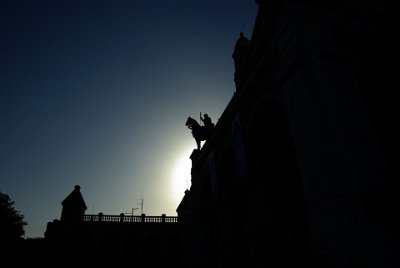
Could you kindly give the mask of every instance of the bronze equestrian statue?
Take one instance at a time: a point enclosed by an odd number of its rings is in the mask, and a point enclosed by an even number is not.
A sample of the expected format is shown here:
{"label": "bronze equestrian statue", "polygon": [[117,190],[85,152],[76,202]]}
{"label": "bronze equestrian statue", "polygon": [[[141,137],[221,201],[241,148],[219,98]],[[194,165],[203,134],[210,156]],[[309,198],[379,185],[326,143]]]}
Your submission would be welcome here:
{"label": "bronze equestrian statue", "polygon": [[204,114],[204,118],[200,117],[201,121],[204,122],[204,126],[201,126],[196,120],[189,116],[186,122],[186,126],[190,129],[192,130],[192,134],[195,140],[197,145],[197,149],[201,149],[201,141],[203,141],[207,140],[212,133],[212,132],[214,128],[214,123],[212,123],[211,118],[206,114]]}

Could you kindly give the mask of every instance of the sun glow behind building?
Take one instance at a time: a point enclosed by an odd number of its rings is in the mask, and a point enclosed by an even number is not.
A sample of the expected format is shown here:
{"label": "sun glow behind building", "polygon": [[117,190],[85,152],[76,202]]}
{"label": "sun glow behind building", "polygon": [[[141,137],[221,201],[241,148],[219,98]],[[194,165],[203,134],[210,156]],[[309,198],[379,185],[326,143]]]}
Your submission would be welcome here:
{"label": "sun glow behind building", "polygon": [[190,156],[194,148],[190,148],[181,153],[177,159],[173,168],[171,178],[170,190],[175,202],[179,203],[184,195],[185,190],[190,189],[191,183],[191,163]]}
{"label": "sun glow behind building", "polygon": [[88,207],[88,213],[120,214],[136,208],[143,192],[144,212],[148,215],[173,215],[191,181],[189,156],[196,144],[184,121],[188,115],[198,118],[199,113],[209,113],[215,124],[234,92],[232,51],[241,30],[249,36],[258,6],[251,0],[183,1],[179,0],[147,1],[89,1],[56,1],[38,0],[26,5],[21,1],[0,1],[0,20],[7,27],[0,27],[0,33],[4,40],[0,44],[3,53],[0,104],[0,148],[0,190],[12,198],[28,223],[25,229],[27,237],[42,237],[48,222],[60,217],[62,200],[78,184]]}

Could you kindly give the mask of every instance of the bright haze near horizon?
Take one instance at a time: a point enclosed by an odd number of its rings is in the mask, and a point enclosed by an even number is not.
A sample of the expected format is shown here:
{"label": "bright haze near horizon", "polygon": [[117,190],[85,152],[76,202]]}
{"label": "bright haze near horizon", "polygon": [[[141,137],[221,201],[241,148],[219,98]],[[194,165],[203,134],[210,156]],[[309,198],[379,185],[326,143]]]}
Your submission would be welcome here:
{"label": "bright haze near horizon", "polygon": [[28,224],[25,228],[25,237],[43,237],[47,223],[60,218],[63,199],[73,191],[75,185],[79,185],[87,206],[86,214],[100,213],[115,215],[123,213],[139,215],[143,196],[143,214],[176,216],[176,209],[190,183],[190,154],[197,145],[185,123],[189,115],[199,120],[199,114],[208,113],[215,124],[235,92],[233,55],[234,45],[242,32],[250,39],[258,7],[254,0],[233,0],[87,1],[27,1],[2,0],[0,4],[1,63],[0,86],[0,191],[9,195]]}

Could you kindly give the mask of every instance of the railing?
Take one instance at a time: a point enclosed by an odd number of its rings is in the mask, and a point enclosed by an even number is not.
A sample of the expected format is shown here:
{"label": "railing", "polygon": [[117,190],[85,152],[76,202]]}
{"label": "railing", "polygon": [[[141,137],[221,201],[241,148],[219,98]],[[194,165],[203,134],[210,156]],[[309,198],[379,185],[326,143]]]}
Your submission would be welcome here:
{"label": "railing", "polygon": [[139,216],[125,215],[122,213],[119,215],[105,215],[101,213],[100,213],[96,215],[94,214],[90,215],[83,215],[83,217],[82,221],[85,222],[91,222],[124,223],[177,223],[178,221],[178,217],[174,216],[167,216],[164,214],[160,216],[147,216],[143,214]]}

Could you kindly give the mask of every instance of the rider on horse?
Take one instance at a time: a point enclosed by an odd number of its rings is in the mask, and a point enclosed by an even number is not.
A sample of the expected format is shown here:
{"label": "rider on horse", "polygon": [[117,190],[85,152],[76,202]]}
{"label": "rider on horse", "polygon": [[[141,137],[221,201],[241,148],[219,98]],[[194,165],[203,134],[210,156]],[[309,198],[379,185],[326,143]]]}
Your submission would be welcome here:
{"label": "rider on horse", "polygon": [[204,126],[202,126],[194,119],[190,117],[189,116],[186,125],[187,127],[192,130],[192,134],[196,141],[198,149],[200,149],[200,142],[204,140],[207,140],[208,138],[212,133],[212,131],[214,127],[214,123],[212,123],[211,118],[206,114],[204,114],[204,118],[200,116],[201,121],[204,122]]}
{"label": "rider on horse", "polygon": [[204,118],[200,117],[201,121],[205,124],[203,125],[207,128],[215,126],[214,125],[211,120],[211,118],[207,115],[209,114],[204,114]]}

